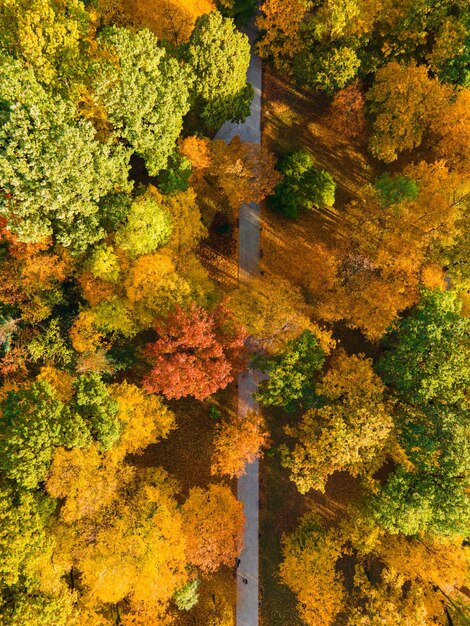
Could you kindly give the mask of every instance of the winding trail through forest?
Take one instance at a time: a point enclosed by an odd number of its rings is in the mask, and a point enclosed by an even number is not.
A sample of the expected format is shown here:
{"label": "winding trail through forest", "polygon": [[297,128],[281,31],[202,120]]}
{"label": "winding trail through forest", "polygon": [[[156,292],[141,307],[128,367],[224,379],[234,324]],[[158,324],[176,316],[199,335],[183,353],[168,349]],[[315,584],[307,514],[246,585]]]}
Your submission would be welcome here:
{"label": "winding trail through forest", "polygon": [[[257,460],[245,467],[246,472],[238,481],[237,491],[238,499],[243,503],[246,520],[244,532],[244,546],[237,571],[237,598],[236,621],[237,626],[258,626],[259,620],[259,461]],[[257,32],[253,22],[243,31],[249,36],[251,47],[251,57],[248,72],[248,80],[253,85],[255,93],[251,106],[251,114],[243,124],[225,123],[215,137],[228,142],[237,135],[244,141],[261,144],[261,108],[262,66],[260,58],[254,53],[254,44]],[[253,203],[242,205],[240,210],[239,227],[239,280],[243,281],[251,274],[259,275],[260,239],[260,205]],[[238,382],[238,411],[240,419],[249,411],[259,409],[253,397],[261,377],[261,372],[249,370],[239,375]]]}

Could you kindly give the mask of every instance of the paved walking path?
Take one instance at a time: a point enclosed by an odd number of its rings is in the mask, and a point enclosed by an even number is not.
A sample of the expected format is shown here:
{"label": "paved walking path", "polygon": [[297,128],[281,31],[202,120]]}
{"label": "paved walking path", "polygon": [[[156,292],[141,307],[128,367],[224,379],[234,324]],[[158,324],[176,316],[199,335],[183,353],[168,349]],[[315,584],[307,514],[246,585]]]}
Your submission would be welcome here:
{"label": "paved walking path", "polygon": [[[239,501],[243,502],[246,520],[244,532],[244,548],[240,556],[240,563],[237,569],[237,601],[236,622],[237,626],[258,626],[259,620],[259,461],[246,466],[246,472],[238,481],[237,492]],[[215,137],[224,140],[228,143],[237,134],[242,140],[261,144],[261,88],[262,70],[261,61],[253,49],[256,32],[254,25],[244,30],[249,37],[252,48],[251,58],[248,74],[248,79],[254,87],[255,93],[249,118],[242,124],[225,123]],[[240,210],[239,229],[239,264],[240,280],[244,280],[250,274],[259,274],[260,226],[260,207],[255,203],[243,204]],[[259,409],[253,398],[261,376],[260,372],[250,370],[239,375],[238,382],[238,417],[243,418],[247,411]]]}

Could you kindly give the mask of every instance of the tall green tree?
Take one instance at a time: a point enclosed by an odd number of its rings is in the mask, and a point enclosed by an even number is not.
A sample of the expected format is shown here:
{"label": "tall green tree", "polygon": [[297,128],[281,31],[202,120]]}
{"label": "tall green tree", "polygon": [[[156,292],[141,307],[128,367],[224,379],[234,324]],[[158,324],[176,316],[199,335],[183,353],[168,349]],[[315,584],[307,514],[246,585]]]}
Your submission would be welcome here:
{"label": "tall green tree", "polygon": [[54,83],[59,89],[70,85],[70,78],[74,81],[83,77],[89,55],[91,20],[81,0],[19,0],[8,0],[0,4],[0,49],[19,59],[34,70],[39,81],[47,84]]}
{"label": "tall green tree", "polygon": [[60,593],[54,594],[19,587],[5,590],[0,596],[0,609],[2,626],[43,626],[66,626],[74,612],[74,594],[67,589],[63,588]]}
{"label": "tall green tree", "polygon": [[101,379],[99,374],[91,372],[78,377],[74,383],[75,395],[70,409],[75,412],[85,421],[93,437],[100,443],[103,450],[108,450],[117,442],[123,429],[123,423],[116,417],[119,407],[117,401],[113,399],[107,387]]}
{"label": "tall green tree", "polygon": [[258,363],[259,367],[269,375],[268,380],[262,382],[257,395],[259,401],[265,406],[280,406],[292,408],[298,403],[310,400],[313,394],[315,376],[322,367],[325,359],[325,354],[317,339],[310,330],[305,330],[299,337],[289,342],[285,350],[278,354],[267,358],[261,358]]}
{"label": "tall green tree", "polygon": [[116,234],[116,241],[117,245],[127,251],[131,257],[134,257],[152,252],[169,241],[172,230],[172,225],[171,218],[168,212],[158,203],[156,198],[151,193],[147,193],[139,197],[132,204],[127,217],[126,223],[119,228]]}
{"label": "tall green tree", "polygon": [[322,45],[305,48],[296,58],[294,62],[294,77],[300,85],[332,95],[353,81],[357,74],[360,65],[360,61],[354,49],[345,45],[335,47]]}
{"label": "tall green tree", "polygon": [[95,67],[96,74],[94,81],[97,99],[104,105],[116,136],[126,140],[145,161],[148,172],[153,176],[166,167],[169,157],[173,154],[176,140],[182,131],[183,118],[190,108],[189,91],[192,81],[189,69],[184,67],[175,59],[170,57],[164,48],[159,46],[156,36],[147,29],[131,31],[124,28],[108,27],[101,32],[98,39],[102,52],[108,51],[112,54],[109,62],[98,62]]}
{"label": "tall green tree", "polygon": [[272,209],[280,212],[290,218],[297,218],[302,210],[311,210],[315,208],[329,208],[333,206],[335,197],[335,182],[329,173],[315,168],[311,154],[307,151],[302,149],[294,152],[281,159],[277,167],[283,175],[283,180],[277,184],[272,195],[268,199],[268,204]]}
{"label": "tall green tree", "polygon": [[468,535],[470,524],[470,499],[468,493],[470,485],[470,421],[467,410],[443,405],[418,409],[408,406],[402,407],[401,428],[399,438],[409,462],[407,466],[401,465],[390,475],[387,481],[370,503],[372,515],[388,532],[412,535],[428,531],[445,535]]}
{"label": "tall green tree", "polygon": [[51,546],[51,541],[46,532],[46,524],[55,507],[55,501],[39,492],[18,488],[9,481],[1,481],[0,487],[0,579],[2,587],[18,585],[19,580],[26,580],[34,576],[36,561],[43,555],[50,552]]}
{"label": "tall green tree", "polygon": [[377,370],[386,384],[393,388],[403,400],[412,404],[425,404],[439,402],[450,404],[463,403],[470,384],[470,319],[461,315],[461,301],[454,291],[427,290],[422,293],[422,298],[411,314],[401,319],[394,330],[385,338],[385,355],[377,362]]}
{"label": "tall green tree", "polygon": [[102,224],[110,210],[110,199],[117,193],[130,191],[130,185],[127,179],[129,150],[113,142],[101,143],[95,139],[95,130],[89,121],[76,118],[73,105],[56,94],[50,94],[40,85],[32,71],[24,69],[18,61],[3,56],[0,66],[0,96],[2,105],[0,109],[0,214],[8,219],[8,227],[22,242],[36,242],[47,237],[53,237],[56,242],[78,253],[104,237],[105,231]]}
{"label": "tall green tree", "polygon": [[253,87],[245,81],[250,58],[250,47],[247,36],[238,32],[232,19],[225,18],[217,11],[198,18],[189,42],[187,57],[196,79],[194,85],[196,100],[196,107],[207,127],[217,129],[227,120],[242,122],[249,114],[251,101],[253,97]]}
{"label": "tall green tree", "polygon": [[0,468],[6,476],[26,488],[34,488],[45,479],[55,447],[61,445],[72,447],[89,443],[89,434],[86,424],[79,415],[70,413],[62,402],[58,400],[50,385],[43,381],[38,381],[27,387],[14,391],[10,391],[0,405],[2,416],[0,423]]}

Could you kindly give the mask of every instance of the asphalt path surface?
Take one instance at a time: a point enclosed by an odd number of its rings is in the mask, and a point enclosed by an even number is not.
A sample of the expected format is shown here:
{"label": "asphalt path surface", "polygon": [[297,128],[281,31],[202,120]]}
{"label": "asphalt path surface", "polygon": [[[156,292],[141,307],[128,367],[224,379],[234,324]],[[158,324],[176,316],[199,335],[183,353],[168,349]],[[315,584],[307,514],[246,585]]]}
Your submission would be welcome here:
{"label": "asphalt path surface", "polygon": [[[258,626],[259,622],[259,460],[246,466],[244,475],[238,479],[237,490],[238,499],[243,503],[246,521],[244,531],[244,547],[237,564],[237,598],[236,621],[237,626]],[[253,46],[256,35],[256,30],[253,24],[244,31],[248,36],[252,47],[251,58],[247,76],[254,88],[254,98],[252,102],[250,115],[243,124],[225,123],[215,137],[230,142],[233,137],[238,136],[244,141],[261,144],[261,103],[262,67],[260,58],[255,54]],[[251,275],[259,275],[260,239],[260,205],[253,203],[241,205],[239,221],[239,273],[240,281],[244,281]],[[240,374],[238,380],[238,416],[242,420],[248,411],[255,411],[259,408],[253,397],[261,377],[261,372],[249,370]]]}

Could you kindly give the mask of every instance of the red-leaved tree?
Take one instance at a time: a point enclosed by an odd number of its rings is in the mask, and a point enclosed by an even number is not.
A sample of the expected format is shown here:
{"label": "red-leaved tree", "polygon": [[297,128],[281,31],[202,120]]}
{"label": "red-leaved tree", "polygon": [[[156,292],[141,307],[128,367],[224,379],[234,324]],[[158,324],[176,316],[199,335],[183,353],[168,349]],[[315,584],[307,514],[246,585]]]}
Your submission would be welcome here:
{"label": "red-leaved tree", "polygon": [[168,398],[178,399],[185,396],[192,396],[201,401],[219,389],[226,387],[233,380],[235,372],[243,367],[244,359],[244,345],[246,334],[244,329],[234,323],[230,312],[224,304],[219,305],[212,313],[197,305],[192,304],[188,310],[178,307],[171,313],[166,321],[156,327],[159,339],[155,342],[147,345],[145,352],[152,362],[153,368],[144,380],[147,391],[161,393]]}

